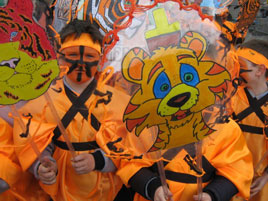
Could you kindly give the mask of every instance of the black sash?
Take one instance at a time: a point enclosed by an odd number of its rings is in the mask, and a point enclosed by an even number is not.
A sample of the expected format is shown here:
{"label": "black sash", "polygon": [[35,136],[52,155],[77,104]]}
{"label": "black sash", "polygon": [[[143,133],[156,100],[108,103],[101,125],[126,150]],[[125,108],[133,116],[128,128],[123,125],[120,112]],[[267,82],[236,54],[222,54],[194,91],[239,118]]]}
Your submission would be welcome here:
{"label": "black sash", "polygon": [[261,121],[265,124],[267,123],[266,117],[261,108],[268,100],[268,94],[265,95],[265,96],[258,100],[257,99],[252,97],[247,89],[246,88],[244,89],[249,102],[249,107],[242,111],[238,114],[237,115],[233,113],[233,117],[234,119],[239,125],[242,131],[251,133],[256,134],[263,134],[263,131],[268,138],[268,130],[266,127],[262,128],[263,127],[257,127],[243,124],[239,123],[241,121],[249,115],[254,112]]}
{"label": "black sash", "polygon": [[[173,181],[184,183],[197,183],[197,178],[196,176],[183,173],[174,172],[169,170],[165,170],[165,174],[167,179]],[[202,182],[206,182],[205,183],[210,181],[214,178],[215,174],[215,169],[203,155],[202,157],[202,166],[205,173],[202,177]]]}

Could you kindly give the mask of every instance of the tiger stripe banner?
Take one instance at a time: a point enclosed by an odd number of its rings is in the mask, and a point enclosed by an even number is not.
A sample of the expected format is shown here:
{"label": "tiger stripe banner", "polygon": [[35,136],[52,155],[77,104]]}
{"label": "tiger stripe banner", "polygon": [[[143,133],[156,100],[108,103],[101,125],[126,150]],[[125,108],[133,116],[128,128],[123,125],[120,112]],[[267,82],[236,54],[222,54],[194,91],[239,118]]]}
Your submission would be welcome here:
{"label": "tiger stripe banner", "polygon": [[[58,33],[61,30],[63,26],[71,20],[76,18],[82,20],[88,20],[95,21],[99,26],[104,33],[106,33],[112,30],[115,22],[120,21],[121,18],[126,15],[126,8],[127,2],[124,0],[94,0],[96,1],[88,0],[57,0],[54,6],[54,15],[53,26]],[[139,0],[135,0],[137,4]]]}
{"label": "tiger stripe banner", "polygon": [[247,31],[249,27],[254,21],[258,12],[260,5],[260,0],[239,0],[240,11],[238,16],[236,25],[238,30],[240,31],[247,32]]}

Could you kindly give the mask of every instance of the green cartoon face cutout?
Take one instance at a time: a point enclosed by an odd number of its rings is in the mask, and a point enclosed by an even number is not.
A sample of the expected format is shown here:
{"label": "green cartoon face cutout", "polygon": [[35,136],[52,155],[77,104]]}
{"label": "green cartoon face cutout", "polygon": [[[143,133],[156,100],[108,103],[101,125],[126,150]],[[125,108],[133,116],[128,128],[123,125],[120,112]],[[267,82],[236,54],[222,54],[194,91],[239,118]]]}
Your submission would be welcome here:
{"label": "green cartoon face cutout", "polygon": [[24,52],[19,50],[19,42],[12,42],[8,43],[0,44],[0,52],[5,53],[0,55],[0,104],[7,105],[14,104],[21,100],[30,100],[36,98],[45,93],[48,88],[53,80],[58,75],[59,71],[58,65],[56,60],[42,61],[41,57],[33,58]]}

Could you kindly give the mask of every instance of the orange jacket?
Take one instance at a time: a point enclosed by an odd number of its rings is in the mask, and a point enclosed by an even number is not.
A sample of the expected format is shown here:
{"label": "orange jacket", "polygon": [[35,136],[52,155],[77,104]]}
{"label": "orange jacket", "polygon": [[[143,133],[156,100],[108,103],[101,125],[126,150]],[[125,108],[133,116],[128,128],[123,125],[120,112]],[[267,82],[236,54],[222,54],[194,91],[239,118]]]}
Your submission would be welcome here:
{"label": "orange jacket", "polygon": [[[76,174],[71,164],[71,153],[56,146],[53,158],[57,161],[58,169],[57,182],[52,185],[45,185],[41,184],[43,189],[50,194],[53,200],[62,201],[72,201],[101,200],[106,201],[113,200],[122,185],[121,179],[112,172],[105,173],[98,171],[93,171],[87,174],[80,175]],[[118,139],[117,132],[125,132],[121,129],[124,128],[122,120],[123,111],[129,98],[122,93],[106,85],[102,92],[109,90],[113,93],[111,100],[107,105],[100,103],[97,107],[93,107],[92,113],[98,120],[102,124],[98,132],[91,126],[90,115],[87,121],[79,112],[74,117],[66,129],[69,138],[71,142],[82,142],[95,141],[104,151],[109,152],[107,143]],[[21,113],[31,113],[33,117],[29,127],[30,134],[34,136],[34,141],[37,145],[41,153],[52,140],[53,135],[53,131],[57,125],[44,97],[42,96],[39,98],[31,101],[20,110]],[[21,165],[24,170],[28,169],[37,157],[30,145],[27,138],[21,138],[18,134],[22,132],[17,122],[14,123],[14,133],[16,146],[23,144],[26,146],[16,148],[16,151]],[[62,81],[58,81],[56,86],[52,86],[48,92],[51,97],[58,114],[61,119],[72,105],[66,94]],[[85,103],[86,108],[90,108],[91,104],[95,101],[96,95],[92,94]],[[107,95],[103,97],[97,97],[98,100],[103,98],[108,101]],[[65,141],[62,135],[57,140]],[[83,151],[88,154],[95,150]],[[23,118],[26,124],[29,121],[25,118]],[[53,89],[61,89],[60,93]],[[114,160],[115,166],[118,160]],[[83,153],[82,151],[76,153],[78,154]]]}
{"label": "orange jacket", "polygon": [[0,195],[0,201],[31,201],[36,200],[45,201],[50,199],[41,189],[37,183],[36,179],[32,175],[27,172],[23,172],[20,166],[17,158],[15,154],[13,141],[12,130],[11,126],[0,118],[0,159],[1,163],[0,168],[0,178],[7,182],[10,187],[9,189]]}
{"label": "orange jacket", "polygon": [[[255,169],[258,163],[262,158],[264,154],[268,149],[267,148],[267,140],[265,134],[256,134],[248,132],[243,132],[244,135],[246,139],[248,147],[253,157],[253,164]],[[244,88],[240,87],[234,97],[232,99],[232,107],[234,111],[235,114],[237,115],[244,110],[249,107],[249,103],[247,97],[245,93]],[[253,126],[261,128],[265,128],[265,127],[264,123],[260,120],[254,112],[253,112],[238,123],[240,123],[246,125]],[[266,201],[268,198],[268,185],[266,184],[262,190],[258,193],[259,194],[255,196],[250,200],[262,201]],[[265,158],[263,161],[255,171],[256,175],[254,176],[260,176],[268,165],[268,158]],[[266,104],[265,104],[261,106],[261,108],[266,117],[268,114],[268,108]]]}
{"label": "orange jacket", "polygon": [[[225,124],[219,124],[213,128],[217,130],[203,140],[202,151],[203,155],[216,170],[216,174],[223,176],[232,182],[238,190],[240,195],[245,198],[249,198],[249,191],[251,182],[253,175],[252,159],[244,138],[238,125],[234,121],[230,120],[230,122]],[[193,195],[197,194],[197,184],[188,184],[167,180],[167,183],[173,195],[173,200],[188,201],[193,200]],[[121,160],[121,165],[118,174],[126,185],[129,181],[134,174],[143,167],[151,166],[151,162],[144,160],[126,161]],[[183,148],[165,167],[165,170],[169,170],[174,172],[190,174],[191,175],[197,176],[196,172],[190,169],[189,165],[183,160],[187,153]],[[135,196],[135,201],[147,200],[137,193]],[[203,183],[204,187],[209,183]]]}

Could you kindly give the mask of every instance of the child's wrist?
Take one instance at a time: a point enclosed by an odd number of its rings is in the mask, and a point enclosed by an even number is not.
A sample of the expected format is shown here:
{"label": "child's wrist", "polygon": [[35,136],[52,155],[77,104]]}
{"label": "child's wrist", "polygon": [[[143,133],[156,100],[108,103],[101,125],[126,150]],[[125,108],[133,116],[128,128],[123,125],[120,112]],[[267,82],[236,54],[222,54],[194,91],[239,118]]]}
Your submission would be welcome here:
{"label": "child's wrist", "polygon": [[97,151],[93,153],[91,153],[94,159],[94,164],[95,162],[94,169],[95,170],[102,170],[104,168],[105,162],[105,161],[102,154],[100,150]]}
{"label": "child's wrist", "polygon": [[264,169],[264,173],[268,174],[268,166]]}
{"label": "child's wrist", "polygon": [[268,165],[264,170],[262,176],[266,177],[266,178],[268,182]]}
{"label": "child's wrist", "polygon": [[147,182],[145,189],[146,189],[145,193],[146,197],[151,199],[152,201],[153,199],[156,191],[161,185],[161,181],[159,177],[154,177],[152,178],[151,179],[151,180]]}

